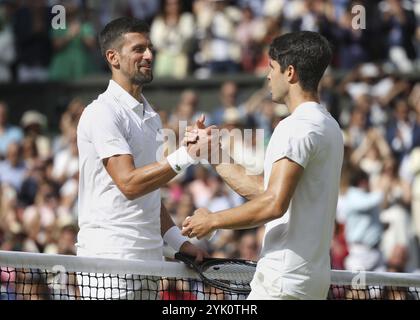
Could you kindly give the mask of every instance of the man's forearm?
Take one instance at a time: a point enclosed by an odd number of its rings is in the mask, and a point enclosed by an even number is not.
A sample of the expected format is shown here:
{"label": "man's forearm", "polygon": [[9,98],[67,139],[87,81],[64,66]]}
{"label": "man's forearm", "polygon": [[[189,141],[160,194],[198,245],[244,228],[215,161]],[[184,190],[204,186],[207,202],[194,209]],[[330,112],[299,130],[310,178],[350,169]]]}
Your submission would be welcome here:
{"label": "man's forearm", "polygon": [[252,175],[248,174],[245,168],[239,164],[235,164],[233,160],[221,149],[219,150],[220,158],[217,164],[213,164],[213,166],[217,172],[228,185],[236,192],[242,196],[249,200],[253,199],[264,192],[263,178],[259,175]]}
{"label": "man's forearm", "polygon": [[270,221],[281,217],[286,212],[287,207],[281,207],[275,200],[275,195],[268,192],[264,192],[250,201],[238,207],[218,212],[212,214],[212,221],[214,229],[245,229],[258,227]]}
{"label": "man's forearm", "polygon": [[139,168],[135,168],[125,176],[121,177],[121,181],[117,183],[121,190],[128,199],[132,200],[145,195],[163,186],[177,175],[166,160],[160,162],[156,162]]}

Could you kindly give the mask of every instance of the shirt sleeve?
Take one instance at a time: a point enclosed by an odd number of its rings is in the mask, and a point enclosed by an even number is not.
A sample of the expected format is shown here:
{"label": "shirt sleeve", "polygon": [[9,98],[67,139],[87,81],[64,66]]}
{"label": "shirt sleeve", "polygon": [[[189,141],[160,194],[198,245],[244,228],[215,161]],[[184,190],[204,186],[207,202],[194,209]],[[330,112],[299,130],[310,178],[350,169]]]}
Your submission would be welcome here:
{"label": "shirt sleeve", "polygon": [[98,106],[98,109],[91,113],[90,138],[97,153],[101,159],[105,159],[115,155],[124,154],[132,154],[132,152],[125,135],[124,134],[125,127],[124,120],[121,116],[105,107]]}
{"label": "shirt sleeve", "polygon": [[283,158],[287,158],[295,162],[304,168],[306,168],[307,165],[312,156],[315,152],[316,145],[315,144],[315,138],[313,134],[309,133],[285,132],[277,132],[276,138],[275,142],[276,146],[273,151],[272,160],[273,158],[273,163]]}

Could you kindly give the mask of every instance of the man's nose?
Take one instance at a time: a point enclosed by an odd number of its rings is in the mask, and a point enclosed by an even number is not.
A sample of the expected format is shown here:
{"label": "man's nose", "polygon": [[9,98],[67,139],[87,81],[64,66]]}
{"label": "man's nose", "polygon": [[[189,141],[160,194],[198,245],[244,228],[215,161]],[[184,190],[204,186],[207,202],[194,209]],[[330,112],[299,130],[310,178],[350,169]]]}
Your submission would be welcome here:
{"label": "man's nose", "polygon": [[148,47],[144,53],[143,58],[148,60],[152,60],[153,58],[153,53],[151,49],[149,48]]}

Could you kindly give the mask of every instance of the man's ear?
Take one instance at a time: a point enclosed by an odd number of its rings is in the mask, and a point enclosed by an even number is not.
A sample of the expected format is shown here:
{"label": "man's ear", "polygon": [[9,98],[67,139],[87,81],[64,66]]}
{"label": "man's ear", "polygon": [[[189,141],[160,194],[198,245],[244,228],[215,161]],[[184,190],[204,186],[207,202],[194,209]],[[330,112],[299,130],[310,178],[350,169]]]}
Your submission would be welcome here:
{"label": "man's ear", "polygon": [[111,66],[118,69],[120,64],[120,60],[119,62],[120,57],[118,51],[114,49],[108,49],[105,54],[107,61]]}
{"label": "man's ear", "polygon": [[293,84],[298,82],[298,77],[295,66],[289,65],[286,70],[287,79],[289,83]]}

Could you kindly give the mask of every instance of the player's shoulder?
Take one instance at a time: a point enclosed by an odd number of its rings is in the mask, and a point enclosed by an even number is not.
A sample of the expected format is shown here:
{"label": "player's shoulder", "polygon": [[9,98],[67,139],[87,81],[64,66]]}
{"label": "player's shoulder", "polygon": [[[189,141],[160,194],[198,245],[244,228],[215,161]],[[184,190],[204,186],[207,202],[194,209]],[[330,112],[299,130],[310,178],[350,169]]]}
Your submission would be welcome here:
{"label": "player's shoulder", "polygon": [[103,120],[111,119],[117,117],[121,117],[121,111],[119,107],[115,104],[108,98],[107,98],[102,95],[101,94],[98,98],[93,101],[86,107],[84,112],[83,112],[82,116],[84,115],[85,117],[95,121],[96,122]]}
{"label": "player's shoulder", "polygon": [[280,122],[276,127],[273,134],[283,136],[293,136],[306,135],[313,131],[316,131],[316,126],[311,119],[302,118],[300,117],[291,115]]}
{"label": "player's shoulder", "polygon": [[120,123],[122,116],[121,112],[112,104],[109,100],[101,98],[101,94],[97,99],[91,102],[84,110],[79,121],[77,130],[79,134],[84,131],[89,132],[94,128],[104,128],[104,126],[116,124]]}

